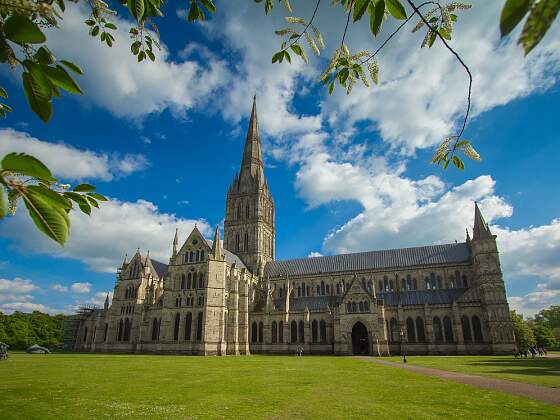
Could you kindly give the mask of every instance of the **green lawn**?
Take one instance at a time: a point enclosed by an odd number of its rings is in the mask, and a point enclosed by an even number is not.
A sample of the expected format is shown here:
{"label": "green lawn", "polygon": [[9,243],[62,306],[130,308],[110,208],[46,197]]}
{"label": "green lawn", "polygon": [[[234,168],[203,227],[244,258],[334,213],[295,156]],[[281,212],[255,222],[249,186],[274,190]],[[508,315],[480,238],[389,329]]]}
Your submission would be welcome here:
{"label": "green lawn", "polygon": [[[560,358],[538,358],[516,359],[512,356],[407,356],[408,363],[450,371],[496,377],[497,378],[542,385],[549,387],[560,388]],[[403,359],[397,355],[389,359],[395,361],[400,361]]]}
{"label": "green lawn", "polygon": [[221,357],[158,356],[142,355],[93,355],[71,354],[31,355],[16,353],[7,361],[0,362],[0,415],[1,419],[58,418],[233,418],[362,418],[366,417],[389,418],[534,418],[560,418],[560,407],[496,392],[492,392],[369,362],[343,357],[308,357],[280,356]]}

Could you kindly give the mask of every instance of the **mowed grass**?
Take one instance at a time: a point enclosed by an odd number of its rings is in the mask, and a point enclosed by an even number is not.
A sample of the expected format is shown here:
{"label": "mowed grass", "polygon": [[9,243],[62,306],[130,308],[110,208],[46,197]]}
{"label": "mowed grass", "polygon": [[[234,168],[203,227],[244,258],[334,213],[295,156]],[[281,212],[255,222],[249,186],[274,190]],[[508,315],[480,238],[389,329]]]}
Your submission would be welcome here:
{"label": "mowed grass", "polygon": [[223,357],[194,357],[182,356],[70,354],[30,355],[19,353],[0,363],[0,419],[61,418],[274,418],[289,419],[308,418],[325,419],[338,418],[342,419],[371,417],[384,418],[560,418],[560,407],[502,393],[484,390],[369,362],[345,357],[277,356]]}
{"label": "mowed grass", "polygon": [[[440,369],[449,371],[488,376],[556,388],[560,388],[560,358],[550,358],[538,357],[534,359],[530,358],[516,359],[512,356],[407,356],[408,363],[416,365]],[[395,361],[401,361],[403,357],[395,356],[389,359]]]}

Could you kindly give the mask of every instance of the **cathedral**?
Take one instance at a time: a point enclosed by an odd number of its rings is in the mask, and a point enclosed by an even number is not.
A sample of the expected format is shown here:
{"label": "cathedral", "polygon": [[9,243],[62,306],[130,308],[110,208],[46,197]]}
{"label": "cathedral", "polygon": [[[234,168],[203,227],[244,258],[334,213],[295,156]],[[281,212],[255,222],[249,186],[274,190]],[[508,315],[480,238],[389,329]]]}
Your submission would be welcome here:
{"label": "cathedral", "polygon": [[293,354],[302,349],[305,354],[368,355],[380,356],[396,354],[512,354],[515,350],[513,327],[510,320],[496,239],[475,202],[472,239],[467,229],[466,242],[287,260],[275,260],[275,203],[264,174],[256,106],[254,100],[240,169],[227,190],[223,239],[217,225],[212,242],[206,239],[196,226],[183,242],[175,232],[169,263],[160,262],[138,251],[118,269],[112,302],[107,299],[103,308],[82,308],[71,323],[68,346],[75,351],[190,354],[199,355],[248,355],[252,353]]}

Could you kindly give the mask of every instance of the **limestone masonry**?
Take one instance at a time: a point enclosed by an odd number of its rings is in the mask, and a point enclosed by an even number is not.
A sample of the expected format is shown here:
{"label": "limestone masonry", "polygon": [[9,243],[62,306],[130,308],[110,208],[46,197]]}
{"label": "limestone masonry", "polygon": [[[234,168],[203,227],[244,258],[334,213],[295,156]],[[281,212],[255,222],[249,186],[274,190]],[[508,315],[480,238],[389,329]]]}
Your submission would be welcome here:
{"label": "limestone masonry", "polygon": [[196,226],[181,246],[176,232],[172,246],[172,254],[167,265],[137,251],[130,261],[125,260],[119,269],[112,302],[107,298],[103,309],[91,309],[76,317],[72,332],[71,349],[96,352],[140,352],[212,355],[263,353],[295,353],[300,346],[306,354],[363,354],[378,355],[401,354],[511,354],[516,349],[496,240],[475,203],[472,240],[467,230],[466,242],[280,261],[275,260],[275,218],[274,201],[265,178],[261,152],[256,106],[254,101],[240,170],[227,190],[223,245],[217,227],[212,241],[206,240]]}

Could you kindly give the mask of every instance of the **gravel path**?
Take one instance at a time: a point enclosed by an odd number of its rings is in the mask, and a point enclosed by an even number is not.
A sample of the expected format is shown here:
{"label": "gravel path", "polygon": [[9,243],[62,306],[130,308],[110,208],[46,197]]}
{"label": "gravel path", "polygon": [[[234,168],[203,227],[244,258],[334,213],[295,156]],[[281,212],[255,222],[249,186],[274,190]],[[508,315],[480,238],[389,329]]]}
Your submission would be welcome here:
{"label": "gravel path", "polygon": [[357,359],[408,370],[418,373],[442,378],[456,382],[478,387],[507,393],[549,403],[560,405],[560,389],[531,384],[500,379],[447,371],[397,362],[393,362],[374,357],[356,356]]}

